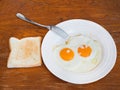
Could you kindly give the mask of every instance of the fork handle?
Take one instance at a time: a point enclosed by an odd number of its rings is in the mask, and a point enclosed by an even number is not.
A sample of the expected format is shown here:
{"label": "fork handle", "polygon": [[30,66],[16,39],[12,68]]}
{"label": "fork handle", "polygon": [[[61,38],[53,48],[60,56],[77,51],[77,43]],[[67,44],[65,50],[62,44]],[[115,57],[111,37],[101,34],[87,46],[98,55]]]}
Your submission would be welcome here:
{"label": "fork handle", "polygon": [[17,12],[16,16],[21,19],[32,24],[46,28],[47,28],[49,31],[51,27],[46,25],[40,24],[31,20],[23,15],[24,14],[18,13]]}

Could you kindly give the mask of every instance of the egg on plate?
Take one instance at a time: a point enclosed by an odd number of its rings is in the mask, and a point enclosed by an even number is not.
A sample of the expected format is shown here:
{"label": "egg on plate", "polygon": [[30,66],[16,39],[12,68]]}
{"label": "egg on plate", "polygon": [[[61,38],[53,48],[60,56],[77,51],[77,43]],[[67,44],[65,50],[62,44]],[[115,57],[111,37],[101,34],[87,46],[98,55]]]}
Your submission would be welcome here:
{"label": "egg on plate", "polygon": [[67,41],[59,44],[60,45],[55,46],[53,50],[55,59],[58,65],[64,69],[69,71],[76,72],[82,72],[80,73],[91,71],[93,69],[100,63],[101,59],[102,52],[102,48],[100,44],[97,40],[93,40],[93,39],[87,36],[81,35],[78,35],[70,37]]}

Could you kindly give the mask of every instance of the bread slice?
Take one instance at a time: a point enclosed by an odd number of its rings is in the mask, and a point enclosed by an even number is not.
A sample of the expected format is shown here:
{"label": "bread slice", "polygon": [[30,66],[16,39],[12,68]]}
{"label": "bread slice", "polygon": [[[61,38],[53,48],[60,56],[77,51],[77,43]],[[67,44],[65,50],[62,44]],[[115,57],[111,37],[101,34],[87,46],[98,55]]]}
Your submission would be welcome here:
{"label": "bread slice", "polygon": [[10,68],[18,68],[31,67],[40,66],[42,63],[40,51],[40,47],[42,38],[40,37],[30,37],[24,38],[20,40],[14,37],[11,37],[9,41],[10,45],[10,50],[11,50],[8,60],[7,67]]}

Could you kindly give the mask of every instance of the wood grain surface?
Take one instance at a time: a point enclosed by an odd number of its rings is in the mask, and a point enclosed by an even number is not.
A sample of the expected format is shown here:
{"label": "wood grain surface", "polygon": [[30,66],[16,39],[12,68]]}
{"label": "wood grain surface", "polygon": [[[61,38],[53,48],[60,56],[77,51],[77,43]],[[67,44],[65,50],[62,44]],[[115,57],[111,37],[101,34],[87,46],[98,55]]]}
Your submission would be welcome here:
{"label": "wood grain surface", "polygon": [[[112,90],[120,90],[120,0],[0,0],[0,90],[61,90]],[[24,14],[28,17],[34,20],[43,24],[50,25],[54,25],[65,20],[74,19],[84,19],[91,20],[98,23],[108,30],[109,32],[112,36],[115,41],[117,48],[117,60],[115,65],[111,72],[105,77],[102,79],[96,82],[90,84],[82,85],[77,85],[65,82],[59,79],[50,73],[43,63],[41,67],[30,68],[24,69],[9,69],[6,67],[7,63],[8,56],[10,52],[9,45],[9,38],[12,37],[22,38],[32,36],[41,36],[44,38],[45,34],[49,31],[45,29],[40,27],[38,27],[33,25],[25,22],[17,18],[16,19],[15,13],[20,12]]]}

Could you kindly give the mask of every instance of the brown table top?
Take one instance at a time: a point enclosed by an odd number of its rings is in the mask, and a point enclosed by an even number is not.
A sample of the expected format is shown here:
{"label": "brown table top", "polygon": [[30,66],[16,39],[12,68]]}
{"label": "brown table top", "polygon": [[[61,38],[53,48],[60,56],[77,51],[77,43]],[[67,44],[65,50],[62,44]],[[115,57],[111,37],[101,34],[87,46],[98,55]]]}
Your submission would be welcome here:
{"label": "brown table top", "polygon": [[[9,0],[0,0],[0,90],[7,90],[17,89],[24,90],[31,89],[29,90],[40,89],[47,89],[54,90],[59,89],[63,90],[72,89],[76,90],[76,89],[97,90],[120,90],[120,0],[61,0]],[[24,14],[30,18],[43,24],[50,25],[48,24],[54,25],[62,21],[72,19],[86,19],[91,20],[100,24],[109,31],[115,41],[117,48],[117,61],[114,67],[110,73],[107,76],[100,80],[96,82],[90,84],[84,85],[77,85],[65,82],[59,79],[50,73],[47,69],[43,63],[42,66],[33,68],[21,69],[9,69],[6,67],[7,63],[8,56],[10,52],[9,47],[9,38],[11,37],[15,37],[20,38],[32,36],[40,36],[44,37],[47,32],[47,30],[30,24],[23,21],[17,18],[16,19],[15,13],[20,12]]]}

